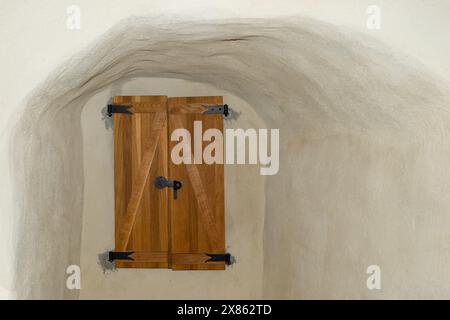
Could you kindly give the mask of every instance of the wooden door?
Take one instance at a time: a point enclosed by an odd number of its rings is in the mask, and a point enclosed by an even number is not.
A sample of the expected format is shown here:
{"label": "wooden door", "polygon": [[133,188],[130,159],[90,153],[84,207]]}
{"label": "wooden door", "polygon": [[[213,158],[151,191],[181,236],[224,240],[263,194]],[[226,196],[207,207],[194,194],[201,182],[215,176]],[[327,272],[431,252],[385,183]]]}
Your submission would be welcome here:
{"label": "wooden door", "polygon": [[114,146],[115,186],[115,252],[127,252],[132,260],[119,258],[115,260],[117,268],[168,268],[169,238],[168,209],[169,189],[157,189],[154,185],[154,181],[157,176],[168,176],[167,101],[167,96],[126,96],[113,98],[113,104],[119,108],[128,107],[121,112],[114,113]]}
{"label": "wooden door", "polygon": [[[170,238],[171,266],[172,270],[223,270],[226,264],[222,261],[211,261],[211,254],[225,254],[224,205],[224,169],[223,164],[175,164],[169,158],[169,174],[172,179],[182,181],[182,187],[178,192],[176,201],[171,195],[170,204],[171,234]],[[169,121],[169,134],[179,128],[186,128],[191,133],[191,149],[194,153],[194,121],[201,121],[203,132],[211,128],[219,129],[223,134],[223,114],[204,114],[207,105],[222,104],[222,97],[179,97],[168,99]],[[170,151],[179,142],[169,141]],[[203,142],[204,147],[210,142]],[[195,155],[191,155],[192,161]]]}

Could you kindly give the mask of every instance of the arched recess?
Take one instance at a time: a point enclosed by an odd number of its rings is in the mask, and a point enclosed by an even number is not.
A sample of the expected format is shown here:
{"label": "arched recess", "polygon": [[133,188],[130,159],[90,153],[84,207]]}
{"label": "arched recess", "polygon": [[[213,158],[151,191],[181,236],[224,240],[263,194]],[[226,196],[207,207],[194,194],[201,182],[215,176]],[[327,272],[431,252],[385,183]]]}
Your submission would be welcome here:
{"label": "arched recess", "polygon": [[[357,191],[352,189],[348,194],[356,196],[370,194],[376,186],[366,175],[374,170],[372,166],[359,168],[364,177],[353,175],[355,164],[365,163],[366,159],[354,158],[353,168],[347,165],[346,153],[364,154],[369,146],[374,154],[392,148],[399,156],[393,160],[395,168],[408,161],[408,152],[430,154],[447,137],[449,116],[445,107],[448,97],[422,68],[365,36],[316,21],[301,18],[281,19],[241,19],[237,20],[168,22],[154,17],[132,17],[119,23],[100,39],[58,68],[31,95],[12,142],[20,207],[19,242],[17,253],[17,292],[19,297],[40,298],[77,297],[65,289],[65,267],[79,262],[83,184],[83,176],[80,116],[83,106],[96,92],[118,81],[132,77],[155,77],[174,78],[205,83],[229,92],[247,101],[270,128],[281,128],[280,173],[267,179],[264,249],[263,295],[269,297],[312,297],[329,294],[333,296],[365,296],[359,287],[341,286],[338,275],[329,275],[332,268],[353,271],[363,266],[370,255],[361,261],[352,263],[354,253],[371,252],[380,260],[390,259],[381,252],[391,244],[382,240],[381,249],[373,243],[381,236],[375,235],[364,236],[371,232],[364,219],[375,219],[375,225],[382,229],[390,215],[374,216],[384,208],[374,205],[353,208],[353,201],[336,192],[353,179],[362,182]],[[356,220],[362,231],[346,239],[335,226],[345,227],[360,208],[364,211]],[[422,189],[400,191],[412,198],[426,190],[438,191],[438,186],[426,183]],[[396,237],[395,228],[389,234],[401,243],[399,249],[406,248],[409,235]],[[412,214],[401,210],[392,223],[399,229],[405,216]],[[339,244],[351,247],[350,253],[335,254]],[[408,185],[409,181],[390,181],[392,187]],[[422,255],[412,252],[404,260],[413,261]],[[426,176],[427,161],[421,168],[420,179]],[[364,237],[365,248],[358,246],[358,236]],[[375,157],[375,165],[391,167]],[[430,245],[440,240],[436,237],[426,238]],[[411,273],[424,277],[421,267]],[[448,224],[447,217],[438,216],[441,223]],[[328,162],[330,155],[337,157],[337,162]],[[307,149],[315,158],[304,156]],[[350,282],[353,277],[350,272],[345,276]],[[433,175],[442,176],[443,172],[433,171]],[[338,171],[334,170],[336,163],[342,165]],[[341,177],[335,177],[336,172],[344,172]],[[330,185],[326,181],[342,181]],[[440,203],[444,208],[449,204],[445,201]],[[327,201],[321,197],[328,192]]]}
{"label": "arched recess", "polygon": [[225,165],[225,211],[227,251],[232,253],[238,262],[224,272],[169,272],[165,270],[122,270],[104,273],[97,261],[98,254],[110,250],[114,242],[114,196],[113,129],[106,130],[100,115],[105,103],[111,96],[118,95],[165,94],[169,96],[217,95],[222,96],[238,115],[224,121],[225,130],[232,128],[267,128],[256,111],[243,100],[229,93],[207,84],[177,79],[149,78],[136,78],[120,83],[116,83],[95,94],[84,107],[81,116],[83,140],[84,175],[81,262],[83,288],[80,292],[80,299],[100,298],[105,299],[168,299],[179,298],[192,299],[210,297],[226,299],[235,298],[250,299],[261,298],[262,290],[263,255],[263,230],[265,211],[265,176],[260,176],[260,165]]}

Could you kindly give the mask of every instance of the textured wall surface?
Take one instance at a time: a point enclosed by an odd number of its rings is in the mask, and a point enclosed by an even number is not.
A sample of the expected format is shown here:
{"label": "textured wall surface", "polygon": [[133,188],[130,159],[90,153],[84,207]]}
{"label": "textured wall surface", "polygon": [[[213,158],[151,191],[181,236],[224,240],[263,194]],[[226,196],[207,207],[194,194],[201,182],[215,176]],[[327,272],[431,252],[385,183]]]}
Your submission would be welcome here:
{"label": "textured wall surface", "polygon": [[[65,289],[65,266],[80,262],[84,178],[82,136],[80,118],[82,109],[95,94],[119,81],[132,77],[174,78],[209,84],[244,100],[255,110],[267,126],[281,129],[280,174],[266,179],[263,243],[264,255],[261,296],[271,298],[339,298],[450,297],[448,240],[450,199],[448,195],[450,172],[447,168],[449,122],[447,89],[412,58],[392,52],[384,45],[364,35],[308,19],[244,19],[176,22],[154,17],[134,17],[123,21],[82,52],[77,54],[53,72],[43,85],[34,91],[12,139],[15,154],[13,170],[16,183],[16,197],[21,197],[16,288],[19,297],[77,297]],[[383,273],[383,290],[367,291],[365,269],[370,264],[379,264]],[[131,294],[144,296],[137,273]]]}

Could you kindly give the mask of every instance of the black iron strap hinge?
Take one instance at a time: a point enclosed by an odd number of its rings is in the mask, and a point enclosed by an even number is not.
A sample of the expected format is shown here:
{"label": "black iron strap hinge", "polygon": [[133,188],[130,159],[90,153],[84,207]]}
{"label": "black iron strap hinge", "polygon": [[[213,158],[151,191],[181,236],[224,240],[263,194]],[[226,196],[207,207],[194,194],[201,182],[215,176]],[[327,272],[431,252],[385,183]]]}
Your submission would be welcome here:
{"label": "black iron strap hinge", "polygon": [[131,255],[135,252],[118,252],[110,251],[108,261],[112,262],[115,260],[135,260],[129,255]]}
{"label": "black iron strap hinge", "polygon": [[232,258],[231,254],[227,253],[225,254],[212,254],[206,253],[206,255],[210,257],[206,262],[225,262],[226,265],[231,265],[232,263]]}
{"label": "black iron strap hinge", "polygon": [[207,107],[206,111],[203,112],[203,114],[222,114],[226,117],[228,117],[229,113],[229,108],[227,104],[221,105],[215,104],[217,105],[203,105],[206,109]]}
{"label": "black iron strap hinge", "polygon": [[128,109],[132,106],[124,105],[108,104],[107,109],[107,115],[110,117],[115,113],[134,114]]}
{"label": "black iron strap hinge", "polygon": [[[221,105],[215,104],[217,105],[202,105],[207,109],[202,113],[205,114],[222,114],[226,117],[228,117],[229,113],[229,108],[227,104]],[[110,117],[115,113],[134,114],[129,110],[132,106],[126,105],[107,104],[107,115]]]}

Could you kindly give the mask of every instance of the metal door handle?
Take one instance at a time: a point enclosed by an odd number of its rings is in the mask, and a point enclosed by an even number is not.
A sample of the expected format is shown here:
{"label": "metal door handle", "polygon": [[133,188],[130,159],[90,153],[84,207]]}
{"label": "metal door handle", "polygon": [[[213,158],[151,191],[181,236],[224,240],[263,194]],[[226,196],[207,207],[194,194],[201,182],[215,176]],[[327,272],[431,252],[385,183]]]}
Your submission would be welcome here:
{"label": "metal door handle", "polygon": [[161,189],[168,188],[172,188],[173,190],[174,199],[177,199],[177,190],[181,189],[182,185],[182,184],[180,181],[176,180],[169,180],[162,176],[159,176],[155,178],[154,184],[156,188]]}

